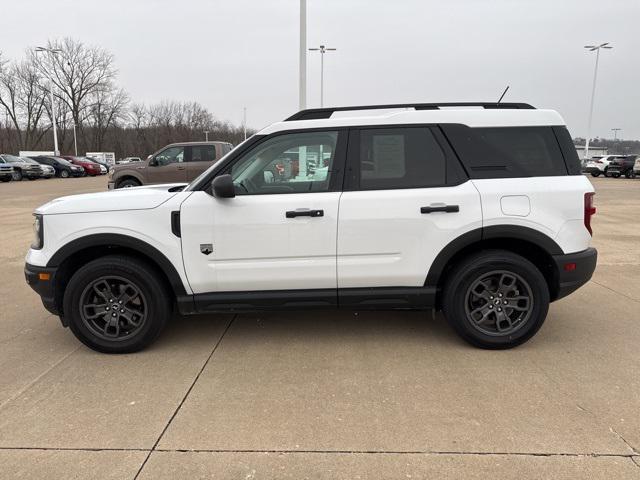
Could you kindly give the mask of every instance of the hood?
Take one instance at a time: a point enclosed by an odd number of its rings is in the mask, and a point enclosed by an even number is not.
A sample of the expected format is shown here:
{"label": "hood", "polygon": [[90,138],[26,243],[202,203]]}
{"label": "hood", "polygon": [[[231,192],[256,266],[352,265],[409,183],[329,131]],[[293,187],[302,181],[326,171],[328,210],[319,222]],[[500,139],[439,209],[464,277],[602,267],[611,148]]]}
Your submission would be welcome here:
{"label": "hood", "polygon": [[183,189],[186,183],[169,184],[155,185],[120,189],[94,193],[76,195],[57,198],[37,208],[34,213],[47,215],[52,214],[63,214],[97,212],[154,209],[174,196]]}

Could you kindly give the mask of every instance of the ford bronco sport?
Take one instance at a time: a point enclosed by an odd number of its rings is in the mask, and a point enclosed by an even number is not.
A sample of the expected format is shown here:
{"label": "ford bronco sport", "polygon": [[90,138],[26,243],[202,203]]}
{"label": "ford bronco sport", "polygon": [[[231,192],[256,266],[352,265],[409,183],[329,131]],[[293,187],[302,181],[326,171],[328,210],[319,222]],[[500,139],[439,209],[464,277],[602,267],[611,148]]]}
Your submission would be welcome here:
{"label": "ford bronco sport", "polygon": [[[543,324],[550,303],[569,294],[589,280],[596,266],[596,249],[590,248],[594,188],[583,174],[572,140],[559,113],[522,104],[475,103],[390,105],[312,109],[301,111],[284,121],[269,126],[234,149],[189,184],[159,185],[64,197],[35,210],[35,240],[26,257],[25,278],[45,304],[85,345],[103,352],[132,352],[149,345],[161,332],[175,305],[181,314],[315,308],[384,309],[439,309],[462,338],[479,347],[494,349],[509,348],[529,340]],[[387,109],[377,115],[366,115],[372,109]]]}

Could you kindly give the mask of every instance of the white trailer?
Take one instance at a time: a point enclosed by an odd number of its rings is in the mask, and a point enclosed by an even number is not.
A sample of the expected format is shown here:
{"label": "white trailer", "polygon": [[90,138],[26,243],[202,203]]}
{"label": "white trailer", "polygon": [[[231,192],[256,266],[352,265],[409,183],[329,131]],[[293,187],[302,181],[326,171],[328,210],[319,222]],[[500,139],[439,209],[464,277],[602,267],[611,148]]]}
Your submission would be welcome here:
{"label": "white trailer", "polygon": [[98,160],[106,163],[110,165],[115,165],[115,152],[88,152],[84,155],[87,157],[94,158]]}
{"label": "white trailer", "polygon": [[20,151],[19,154],[20,157],[45,156],[55,156],[54,152],[52,151]]}

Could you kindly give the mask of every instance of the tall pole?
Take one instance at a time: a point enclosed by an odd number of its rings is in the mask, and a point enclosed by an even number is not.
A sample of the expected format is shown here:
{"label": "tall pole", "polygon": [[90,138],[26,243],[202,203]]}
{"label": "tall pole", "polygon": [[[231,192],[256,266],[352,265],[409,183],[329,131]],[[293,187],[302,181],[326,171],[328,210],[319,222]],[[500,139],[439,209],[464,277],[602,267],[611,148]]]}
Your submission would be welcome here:
{"label": "tall pole", "polygon": [[336,48],[328,48],[324,45],[320,45],[319,48],[310,48],[309,51],[319,51],[321,56],[321,62],[320,95],[320,107],[323,107],[324,99],[324,54],[328,51],[336,51]]}
{"label": "tall pole", "polygon": [[623,129],[619,128],[614,128],[610,129],[614,132],[614,141],[618,140],[617,139],[617,135],[618,131],[620,131]]}
{"label": "tall pole", "polygon": [[306,37],[306,0],[300,0],[300,21],[299,44],[299,109],[302,110],[306,108],[306,46],[307,42]]}
{"label": "tall pole", "polygon": [[74,121],[73,126],[74,142],[74,146],[75,156],[78,156],[77,144],[76,129],[76,125]]}
{"label": "tall pole", "polygon": [[205,135],[205,141],[208,142],[208,135],[209,131],[204,131]]}
{"label": "tall pole", "polygon": [[596,59],[595,63],[592,87],[591,98],[588,122],[587,136],[585,144],[585,158],[589,158],[589,148],[592,124],[593,111],[594,107],[594,102],[596,87],[598,68],[599,62],[599,58],[600,48],[609,49],[614,48],[606,42],[599,45],[594,45],[584,46],[590,51],[596,51]]}

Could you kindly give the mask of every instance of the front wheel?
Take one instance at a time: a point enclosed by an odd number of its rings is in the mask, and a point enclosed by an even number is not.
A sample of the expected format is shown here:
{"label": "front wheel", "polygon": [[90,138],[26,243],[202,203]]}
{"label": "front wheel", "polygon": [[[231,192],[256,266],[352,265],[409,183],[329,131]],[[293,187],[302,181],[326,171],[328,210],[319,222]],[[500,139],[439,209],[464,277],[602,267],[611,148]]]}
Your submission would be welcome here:
{"label": "front wheel", "polygon": [[116,188],[128,188],[137,187],[141,185],[138,181],[131,179],[125,179],[117,184]]}
{"label": "front wheel", "polygon": [[68,178],[69,176],[69,172],[66,170],[62,170],[60,173],[60,177],[64,178]]}
{"label": "front wheel", "polygon": [[64,314],[74,335],[83,343],[94,350],[106,353],[128,353],[138,351],[146,347],[156,339],[169,319],[172,310],[170,301],[171,295],[159,272],[148,264],[134,258],[120,255],[112,255],[97,259],[80,268],[72,277],[65,290],[63,306]]}
{"label": "front wheel", "polygon": [[537,267],[525,258],[510,252],[501,250],[490,250],[469,256],[456,265],[449,275],[444,288],[442,305],[445,317],[450,324],[463,339],[475,346],[488,349],[505,349],[514,347],[527,341],[540,329],[547,315],[550,298],[546,280]]}
{"label": "front wheel", "polygon": [[632,171],[630,170],[625,173],[625,177],[628,179],[632,179],[635,178],[635,173]]}
{"label": "front wheel", "polygon": [[598,177],[600,176],[600,172],[593,172],[590,174],[594,177]]}
{"label": "front wheel", "polygon": [[12,175],[13,175],[13,180],[16,181],[21,181],[23,178],[22,172],[19,170],[15,170]]}

